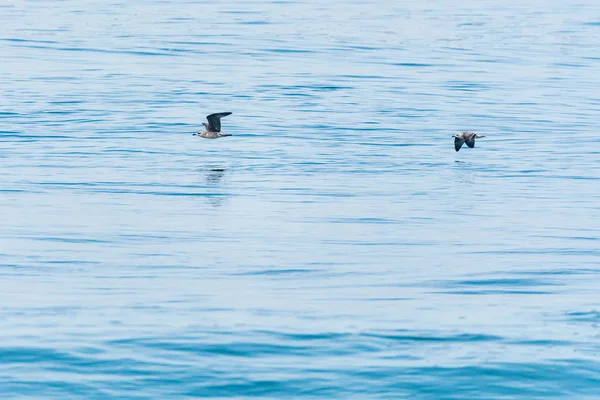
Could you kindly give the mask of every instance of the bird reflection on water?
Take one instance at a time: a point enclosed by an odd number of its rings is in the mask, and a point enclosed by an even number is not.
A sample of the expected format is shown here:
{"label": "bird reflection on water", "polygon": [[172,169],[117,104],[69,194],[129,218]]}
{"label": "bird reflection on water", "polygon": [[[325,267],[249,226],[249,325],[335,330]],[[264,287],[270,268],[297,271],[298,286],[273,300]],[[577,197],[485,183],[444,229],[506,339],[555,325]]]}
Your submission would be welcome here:
{"label": "bird reflection on water", "polygon": [[225,174],[226,170],[225,168],[219,167],[209,167],[207,170],[205,177],[205,181],[207,185],[219,185],[221,182]]}
{"label": "bird reflection on water", "polygon": [[[207,166],[205,174],[205,185],[209,188],[220,188],[224,177],[227,171],[226,167],[220,166]],[[211,190],[206,197],[208,202],[214,207],[218,207],[222,206],[226,198],[226,194],[222,193],[215,193]]]}
{"label": "bird reflection on water", "polygon": [[459,184],[475,184],[477,179],[477,172],[475,168],[473,163],[465,161],[455,160],[453,169],[455,173],[455,177],[450,181]]}

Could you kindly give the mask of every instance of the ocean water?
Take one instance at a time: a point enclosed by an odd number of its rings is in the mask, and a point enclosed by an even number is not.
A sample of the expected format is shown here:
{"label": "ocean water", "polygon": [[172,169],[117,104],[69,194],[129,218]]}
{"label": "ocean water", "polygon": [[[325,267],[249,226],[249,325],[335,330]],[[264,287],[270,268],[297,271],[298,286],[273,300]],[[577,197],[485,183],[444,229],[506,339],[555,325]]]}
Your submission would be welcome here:
{"label": "ocean water", "polygon": [[[322,1],[7,0],[0,5],[0,355],[0,398],[117,399],[267,398],[356,399],[600,399],[600,2],[584,1]],[[207,141],[193,136],[208,113],[233,111],[222,123],[228,138]],[[455,153],[452,134],[469,129],[487,137]]]}

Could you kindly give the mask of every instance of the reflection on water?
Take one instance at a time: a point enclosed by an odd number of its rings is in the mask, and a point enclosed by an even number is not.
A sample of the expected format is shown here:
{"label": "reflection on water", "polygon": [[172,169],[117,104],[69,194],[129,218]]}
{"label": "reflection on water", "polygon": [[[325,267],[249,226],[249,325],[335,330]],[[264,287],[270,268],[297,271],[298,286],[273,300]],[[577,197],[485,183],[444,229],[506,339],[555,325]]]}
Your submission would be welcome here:
{"label": "reflection on water", "polygon": [[[222,189],[222,182],[227,170],[222,166],[213,165],[205,167],[205,183],[207,186]],[[211,193],[206,197],[209,204],[215,207],[219,207],[222,206],[226,198],[226,194],[221,190],[217,192]]]}
{"label": "reflection on water", "polygon": [[225,168],[219,167],[209,167],[206,172],[205,179],[206,184],[216,186],[220,184],[225,174],[226,170]]}
{"label": "reflection on water", "polygon": [[451,164],[454,176],[453,181],[457,184],[466,184],[471,185],[476,183],[478,171],[473,162],[469,161],[455,160],[454,164]]}
{"label": "reflection on water", "polygon": [[212,206],[214,207],[218,207],[222,206],[225,200],[225,198],[226,197],[217,195],[215,196],[208,196],[207,199],[208,203]]}

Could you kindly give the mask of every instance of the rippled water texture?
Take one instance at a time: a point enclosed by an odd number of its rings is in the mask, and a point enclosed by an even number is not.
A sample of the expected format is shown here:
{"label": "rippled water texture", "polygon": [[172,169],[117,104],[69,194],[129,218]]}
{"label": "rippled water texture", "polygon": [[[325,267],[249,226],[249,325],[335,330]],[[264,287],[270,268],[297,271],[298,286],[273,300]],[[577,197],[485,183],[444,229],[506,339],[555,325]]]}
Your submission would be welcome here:
{"label": "rippled water texture", "polygon": [[[600,397],[600,117],[600,3],[589,0],[580,2],[370,1],[99,1],[7,0],[0,5],[0,313],[0,393],[2,398],[119,399],[239,398],[406,399],[596,399]],[[193,137],[208,113],[231,111],[222,128],[234,136],[212,141]],[[452,134],[469,129],[487,137],[455,153]]]}

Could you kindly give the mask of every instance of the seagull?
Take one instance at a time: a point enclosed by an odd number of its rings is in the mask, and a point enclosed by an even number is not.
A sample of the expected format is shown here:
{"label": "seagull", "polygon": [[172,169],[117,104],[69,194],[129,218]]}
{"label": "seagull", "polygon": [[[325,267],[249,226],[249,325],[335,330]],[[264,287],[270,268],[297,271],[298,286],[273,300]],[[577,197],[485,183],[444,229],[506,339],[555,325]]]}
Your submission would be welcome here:
{"label": "seagull", "polygon": [[457,153],[465,142],[469,148],[474,148],[475,144],[475,138],[483,138],[486,136],[481,136],[472,132],[460,132],[454,135],[453,134],[454,140],[454,144]]}
{"label": "seagull", "polygon": [[233,112],[223,112],[221,113],[217,113],[211,114],[207,116],[208,123],[203,122],[205,129],[204,131],[193,134],[194,136],[198,136],[204,138],[210,139],[214,139],[227,136],[233,136],[230,134],[224,134],[220,133],[221,129],[221,124],[220,119],[229,115]]}

